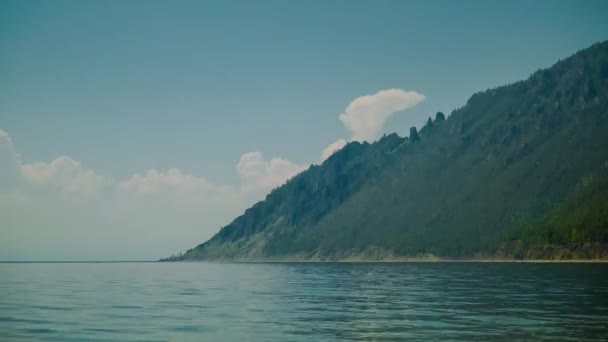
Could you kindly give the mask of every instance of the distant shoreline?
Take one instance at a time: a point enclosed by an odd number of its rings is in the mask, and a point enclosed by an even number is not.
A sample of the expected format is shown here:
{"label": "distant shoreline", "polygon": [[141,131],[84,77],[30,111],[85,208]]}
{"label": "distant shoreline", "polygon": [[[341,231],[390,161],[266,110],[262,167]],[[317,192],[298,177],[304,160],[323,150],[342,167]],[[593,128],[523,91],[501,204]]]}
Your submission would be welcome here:
{"label": "distant shoreline", "polygon": [[418,259],[412,258],[410,259],[391,259],[369,260],[362,259],[352,260],[347,259],[343,260],[303,260],[289,259],[265,260],[261,259],[255,260],[192,260],[170,261],[158,261],[171,263],[176,262],[195,263],[200,262],[204,263],[243,264],[258,264],[291,263],[310,263],[318,264],[341,263],[430,263],[608,263],[608,259],[565,259],[561,260],[541,259],[526,259],[522,260],[510,259],[425,259]]}

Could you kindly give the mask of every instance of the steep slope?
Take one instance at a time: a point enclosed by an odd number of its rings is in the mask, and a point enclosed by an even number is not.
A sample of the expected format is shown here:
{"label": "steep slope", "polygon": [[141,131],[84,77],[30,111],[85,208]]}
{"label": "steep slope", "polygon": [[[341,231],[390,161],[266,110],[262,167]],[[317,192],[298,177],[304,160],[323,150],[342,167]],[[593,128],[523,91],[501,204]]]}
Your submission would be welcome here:
{"label": "steep slope", "polygon": [[[521,245],[607,243],[605,187],[601,188],[602,181],[592,186],[595,200],[571,204],[582,214],[566,226],[560,226],[560,240],[547,239],[548,223],[570,198],[575,198],[581,182],[595,174],[602,179],[601,168],[608,160],[608,42],[601,42],[545,69],[535,73],[527,80],[472,95],[465,106],[452,112],[446,121],[440,113],[418,133],[414,129],[408,138],[389,135],[372,144],[351,143],[319,166],[313,166],[274,191],[224,228],[211,239],[173,260],[192,260],[209,259],[234,260],[311,259],[318,260],[377,259],[426,254],[450,257],[492,255],[504,250],[505,242],[516,241]],[[597,232],[579,236],[572,230]],[[599,216],[595,218],[581,218],[585,215]],[[597,223],[592,229],[589,222]]]}
{"label": "steep slope", "polygon": [[223,228],[209,241],[186,253],[182,258],[220,258],[224,259],[254,257],[259,257],[269,248],[268,243],[273,239],[273,244],[280,244],[281,234],[293,228],[312,226],[322,217],[342,204],[344,200],[360,189],[362,184],[379,175],[382,168],[391,163],[390,154],[405,141],[394,133],[373,144],[365,143],[351,143],[329,158],[321,165],[311,165],[309,169],[291,179],[282,186],[273,190],[266,198],[245,211],[245,213]]}

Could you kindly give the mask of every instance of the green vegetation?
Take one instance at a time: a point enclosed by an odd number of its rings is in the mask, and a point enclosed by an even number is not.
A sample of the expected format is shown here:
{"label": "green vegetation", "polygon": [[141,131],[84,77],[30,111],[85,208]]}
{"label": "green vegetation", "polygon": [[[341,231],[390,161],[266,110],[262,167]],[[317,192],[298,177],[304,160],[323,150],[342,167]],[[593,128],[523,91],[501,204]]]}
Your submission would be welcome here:
{"label": "green vegetation", "polygon": [[553,210],[540,220],[533,222],[522,222],[509,233],[505,240],[521,240],[530,245],[543,246],[549,245],[586,244],[600,243],[608,244],[608,162],[597,173],[583,176],[572,192]]}
{"label": "green vegetation", "polygon": [[[453,111],[447,119],[440,112],[419,131],[411,128],[409,138],[402,138],[393,133],[373,143],[350,143],[319,166],[313,166],[275,190],[203,244],[169,260],[199,259],[246,260],[290,258],[324,260],[352,258],[385,258],[434,254],[443,257],[464,257],[502,255],[510,258],[533,257],[540,254],[526,253],[526,249],[565,245],[608,244],[608,84],[608,42],[602,42],[585,49],[545,70],[536,71],[528,80],[474,94],[463,107]],[[513,251],[504,246],[517,245]]]}

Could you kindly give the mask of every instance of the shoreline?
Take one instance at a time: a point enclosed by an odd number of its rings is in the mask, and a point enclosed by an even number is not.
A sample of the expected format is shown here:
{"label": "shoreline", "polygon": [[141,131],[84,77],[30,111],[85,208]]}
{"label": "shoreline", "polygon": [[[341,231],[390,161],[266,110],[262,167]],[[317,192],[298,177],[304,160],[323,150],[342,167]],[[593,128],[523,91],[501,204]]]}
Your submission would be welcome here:
{"label": "shoreline", "polygon": [[256,264],[301,263],[327,264],[334,263],[423,263],[538,263],[551,264],[566,263],[570,264],[579,263],[608,263],[608,259],[563,259],[559,260],[551,259],[524,259],[520,260],[514,259],[445,259],[441,258],[433,259],[420,259],[411,258],[407,259],[391,259],[369,260],[362,259],[328,260],[283,259],[266,259],[244,260],[240,259],[234,260],[190,260],[168,261],[158,261],[170,263],[177,262],[188,262],[195,263],[200,262],[207,263],[230,264]]}
{"label": "shoreline", "polygon": [[227,263],[320,263],[372,263],[379,262],[383,263],[406,262],[453,262],[502,263],[608,263],[608,244],[602,243],[590,243],[551,245],[530,245],[520,241],[509,241],[501,244],[499,248],[492,252],[483,251],[459,256],[440,255],[429,253],[422,253],[410,255],[399,255],[390,250],[375,246],[369,246],[362,250],[342,250],[329,253],[327,251],[299,252],[280,255],[264,255],[259,251],[253,253],[241,250],[225,250],[211,246],[209,251],[190,251],[185,255],[159,260],[168,262],[191,261],[201,261]]}

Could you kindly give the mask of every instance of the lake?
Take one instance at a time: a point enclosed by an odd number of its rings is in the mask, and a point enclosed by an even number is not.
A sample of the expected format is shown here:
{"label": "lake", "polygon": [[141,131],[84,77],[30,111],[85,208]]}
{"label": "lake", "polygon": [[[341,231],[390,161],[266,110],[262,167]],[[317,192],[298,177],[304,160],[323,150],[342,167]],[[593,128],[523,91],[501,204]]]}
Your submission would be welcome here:
{"label": "lake", "polygon": [[427,341],[431,340],[480,341],[542,340],[553,341],[608,340],[608,264],[463,263],[287,263],[265,264],[160,263],[0,263],[0,341],[99,341],[122,340],[158,341],[311,341],[324,340]]}

